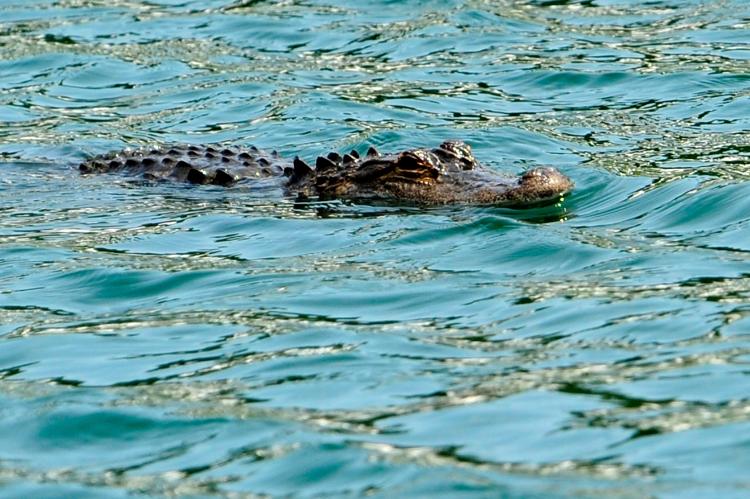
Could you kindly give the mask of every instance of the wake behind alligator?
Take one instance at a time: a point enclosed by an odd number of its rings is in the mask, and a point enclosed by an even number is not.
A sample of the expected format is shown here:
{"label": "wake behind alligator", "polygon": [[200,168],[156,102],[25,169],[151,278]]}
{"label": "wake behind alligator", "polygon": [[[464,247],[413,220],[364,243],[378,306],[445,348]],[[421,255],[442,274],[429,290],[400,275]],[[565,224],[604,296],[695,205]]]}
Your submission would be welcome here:
{"label": "wake behind alligator", "polygon": [[221,147],[190,145],[165,147],[146,150],[128,150],[94,157],[80,164],[81,173],[108,172],[124,172],[152,180],[162,180],[226,186],[270,180],[277,182],[287,195],[298,198],[337,199],[359,202],[429,205],[464,204],[520,207],[558,201],[573,188],[573,181],[552,167],[536,168],[515,177],[504,176],[478,162],[467,144],[460,141],[446,141],[433,149],[413,149],[390,154],[381,154],[372,147],[362,156],[355,151],[342,155],[334,152],[318,157],[314,168],[298,157],[290,161],[281,157],[276,151],[269,152],[253,147]]}

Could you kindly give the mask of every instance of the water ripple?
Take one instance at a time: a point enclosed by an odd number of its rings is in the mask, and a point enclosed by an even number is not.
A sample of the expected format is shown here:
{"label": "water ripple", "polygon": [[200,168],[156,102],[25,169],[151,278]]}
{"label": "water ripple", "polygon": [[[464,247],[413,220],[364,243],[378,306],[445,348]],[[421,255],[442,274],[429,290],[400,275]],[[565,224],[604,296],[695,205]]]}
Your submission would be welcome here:
{"label": "water ripple", "polygon": [[[749,414],[747,382],[750,271],[745,200],[748,176],[748,8],[745,2],[584,0],[366,2],[312,1],[16,1],[0,2],[0,401],[0,482],[8,495],[191,495],[227,497],[405,495],[584,497],[602,496],[746,496]],[[577,189],[560,204],[526,210],[469,207],[428,209],[292,202],[273,189],[151,185],[114,175],[79,177],[74,167],[84,156],[123,147],[178,142],[252,144],[306,157],[374,145],[386,151],[435,144],[448,138],[465,139],[488,166],[513,173],[538,165],[555,165],[575,179]]]}

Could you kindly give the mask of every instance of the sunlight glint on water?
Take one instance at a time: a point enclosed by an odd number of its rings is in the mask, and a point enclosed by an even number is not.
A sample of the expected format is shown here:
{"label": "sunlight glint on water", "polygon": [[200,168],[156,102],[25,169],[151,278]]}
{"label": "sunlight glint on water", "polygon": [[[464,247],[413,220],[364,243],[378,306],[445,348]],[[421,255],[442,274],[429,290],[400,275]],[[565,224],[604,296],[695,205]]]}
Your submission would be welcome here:
{"label": "sunlight glint on water", "polygon": [[[595,1],[233,2],[229,1],[71,2],[0,0],[0,457],[0,492],[3,497],[168,495],[279,496],[678,497],[745,497],[750,489],[750,387],[749,172],[750,11],[743,1]],[[115,149],[178,142],[251,144],[310,159],[328,151],[430,147],[448,138],[463,139],[491,167],[514,173],[539,165],[554,165],[576,180],[576,190],[559,205],[520,210],[468,207],[429,209],[324,203],[305,205],[250,189],[148,185],[117,176],[79,176],[73,167],[86,156]]]}

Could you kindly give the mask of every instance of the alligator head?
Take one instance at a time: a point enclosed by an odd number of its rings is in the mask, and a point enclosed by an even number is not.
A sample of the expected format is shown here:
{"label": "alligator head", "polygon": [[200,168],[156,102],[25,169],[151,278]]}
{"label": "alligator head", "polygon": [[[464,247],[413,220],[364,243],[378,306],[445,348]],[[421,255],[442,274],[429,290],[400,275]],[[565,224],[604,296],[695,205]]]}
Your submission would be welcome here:
{"label": "alligator head", "polygon": [[445,141],[439,147],[432,149],[413,149],[394,154],[382,155],[371,147],[363,158],[354,151],[342,156],[335,152],[317,159],[314,182],[317,195],[323,199],[341,198],[355,201],[402,202],[423,205],[461,204],[517,206],[549,202],[559,199],[573,188],[573,181],[552,167],[531,169],[518,177],[505,177],[479,163],[474,156],[469,145],[459,141]]}

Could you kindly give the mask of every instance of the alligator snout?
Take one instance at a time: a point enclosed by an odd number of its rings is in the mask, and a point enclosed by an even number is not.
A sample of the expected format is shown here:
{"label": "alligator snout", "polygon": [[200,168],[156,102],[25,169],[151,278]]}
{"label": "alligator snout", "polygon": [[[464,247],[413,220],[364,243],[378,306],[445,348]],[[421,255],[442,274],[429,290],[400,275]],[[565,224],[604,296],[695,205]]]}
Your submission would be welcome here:
{"label": "alligator snout", "polygon": [[525,171],[522,175],[522,182],[541,182],[545,184],[566,185],[572,186],[572,182],[568,177],[564,175],[558,170],[552,167],[540,167]]}
{"label": "alligator snout", "polygon": [[569,192],[573,189],[574,185],[573,181],[558,170],[551,167],[541,167],[529,170],[521,175],[519,185],[520,194],[524,197],[524,202],[529,203],[550,201],[561,197]]}

